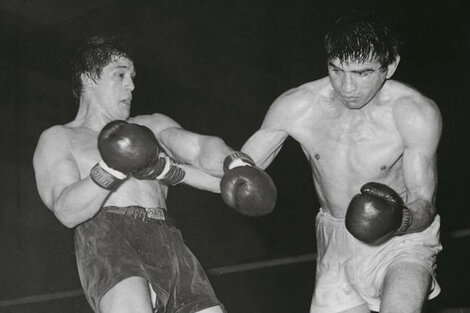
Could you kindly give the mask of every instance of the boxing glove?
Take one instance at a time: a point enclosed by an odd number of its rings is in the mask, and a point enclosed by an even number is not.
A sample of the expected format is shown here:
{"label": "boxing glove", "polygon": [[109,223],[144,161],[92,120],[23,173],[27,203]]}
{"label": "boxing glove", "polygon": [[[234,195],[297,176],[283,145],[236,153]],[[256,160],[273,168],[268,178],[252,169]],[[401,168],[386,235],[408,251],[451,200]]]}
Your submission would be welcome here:
{"label": "boxing glove", "polygon": [[132,124],[125,121],[117,120],[109,123],[102,129],[98,137],[98,149],[103,160],[93,167],[91,174],[93,181],[102,187],[107,189],[114,190],[130,175],[140,179],[158,179],[163,183],[174,184],[182,180],[184,176],[184,171],[172,160],[168,157],[160,146],[152,131],[148,128],[144,126],[136,124]]}
{"label": "boxing glove", "polygon": [[275,206],[277,195],[277,190],[272,180],[268,174],[255,166],[254,162],[247,154],[240,152],[236,152],[226,157],[224,161],[224,176],[222,177],[220,185],[222,198],[228,206],[234,209],[241,214],[254,217],[261,216],[271,213]]}
{"label": "boxing glove", "polygon": [[98,138],[98,149],[104,162],[111,168],[126,174],[130,174],[145,167],[153,158],[158,148],[158,143],[153,133],[147,127],[118,120],[109,123],[103,128]]}
{"label": "boxing glove", "polygon": [[154,135],[147,127],[135,124],[132,124],[122,120],[117,120],[109,123],[102,129],[98,137],[98,149],[103,160],[95,165],[91,171],[91,177],[95,183],[106,189],[113,190],[117,188],[129,175],[147,166],[154,157],[158,147],[158,143]]}
{"label": "boxing glove", "polygon": [[345,221],[347,230],[355,237],[359,240],[369,244],[380,244],[388,240],[393,236],[404,234],[409,227],[412,221],[412,216],[410,210],[405,206],[403,201],[397,193],[391,188],[386,185],[374,182],[370,182],[361,187],[361,193],[354,196],[350,202],[346,214]]}

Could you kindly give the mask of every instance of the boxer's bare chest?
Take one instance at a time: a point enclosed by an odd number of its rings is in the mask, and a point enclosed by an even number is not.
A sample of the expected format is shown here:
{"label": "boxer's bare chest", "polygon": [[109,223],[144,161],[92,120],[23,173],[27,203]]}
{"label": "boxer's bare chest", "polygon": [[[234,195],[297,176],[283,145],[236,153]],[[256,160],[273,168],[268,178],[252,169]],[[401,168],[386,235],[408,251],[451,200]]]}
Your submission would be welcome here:
{"label": "boxer's bare chest", "polygon": [[343,207],[355,193],[357,193],[361,185],[369,181],[396,179],[401,175],[401,159],[403,152],[402,138],[396,129],[392,116],[385,111],[378,115],[368,116],[355,115],[327,116],[310,125],[303,124],[294,136],[302,146],[304,152],[309,160],[319,196],[336,206]]}
{"label": "boxer's bare chest", "polygon": [[91,169],[101,158],[98,150],[97,143],[98,133],[84,128],[77,128],[75,129],[70,129],[67,135],[70,146],[72,156],[74,159],[79,169],[80,173],[82,177],[86,177],[89,173]]}
{"label": "boxer's bare chest", "polygon": [[322,164],[327,165],[324,170],[334,170],[338,168],[355,173],[368,173],[372,174],[387,169],[395,162],[402,152],[402,144],[401,137],[392,122],[385,120],[374,120],[367,118],[350,119],[336,118],[325,121],[317,131],[317,135],[311,137],[309,147],[311,147],[309,153],[313,160],[319,161],[323,158],[323,162],[315,162],[323,169]]}

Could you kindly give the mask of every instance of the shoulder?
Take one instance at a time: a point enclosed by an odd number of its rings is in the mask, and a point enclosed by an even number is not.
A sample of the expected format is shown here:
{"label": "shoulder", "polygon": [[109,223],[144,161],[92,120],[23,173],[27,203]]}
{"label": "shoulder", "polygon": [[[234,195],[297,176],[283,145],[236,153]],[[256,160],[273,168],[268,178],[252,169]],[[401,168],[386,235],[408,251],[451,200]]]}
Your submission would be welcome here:
{"label": "shoulder", "polygon": [[33,156],[33,161],[36,166],[38,163],[42,163],[51,161],[55,159],[56,157],[70,153],[69,133],[73,130],[65,125],[57,125],[49,128],[43,131],[40,136]]}
{"label": "shoulder", "polygon": [[152,130],[156,134],[160,133],[160,132],[169,128],[182,128],[176,121],[169,117],[163,114],[159,113],[155,113],[148,115],[141,115],[129,118],[129,122],[138,124],[146,126]]}
{"label": "shoulder", "polygon": [[328,95],[331,86],[327,77],[315,81],[309,82],[294,88],[288,90],[279,96],[272,104],[266,117],[280,122],[304,117],[309,112],[318,112],[317,108],[325,102],[321,100]]}
{"label": "shoulder", "polygon": [[392,84],[392,91],[395,95],[393,96],[392,103],[393,118],[398,129],[403,136],[409,136],[418,135],[439,137],[441,132],[442,124],[442,118],[437,104],[431,99],[427,97],[412,87],[399,82],[393,81]]}
{"label": "shoulder", "polygon": [[47,129],[42,132],[39,138],[38,145],[43,144],[59,144],[65,142],[63,141],[68,141],[68,134],[71,130],[70,128],[65,125],[56,125]]}
{"label": "shoulder", "polygon": [[273,104],[273,106],[279,106],[283,104],[286,105],[300,106],[312,103],[319,97],[324,96],[327,90],[330,85],[327,77],[325,78],[303,84],[295,88],[290,89],[285,92],[278,97]]}

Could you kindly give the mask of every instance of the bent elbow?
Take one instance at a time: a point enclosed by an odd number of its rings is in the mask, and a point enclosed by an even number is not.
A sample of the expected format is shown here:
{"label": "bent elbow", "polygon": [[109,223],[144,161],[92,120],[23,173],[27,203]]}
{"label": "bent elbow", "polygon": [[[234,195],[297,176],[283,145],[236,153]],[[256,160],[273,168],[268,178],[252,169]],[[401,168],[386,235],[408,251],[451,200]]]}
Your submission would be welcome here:
{"label": "bent elbow", "polygon": [[79,223],[71,223],[61,222],[61,224],[70,229],[74,229],[78,224]]}
{"label": "bent elbow", "polygon": [[78,225],[78,223],[72,219],[71,219],[66,216],[59,214],[56,213],[55,215],[57,219],[58,219],[61,224],[70,229],[72,229]]}
{"label": "bent elbow", "polygon": [[52,211],[59,222],[66,227],[70,229],[74,228],[79,224],[81,224],[69,214],[68,214],[58,208],[54,208]]}

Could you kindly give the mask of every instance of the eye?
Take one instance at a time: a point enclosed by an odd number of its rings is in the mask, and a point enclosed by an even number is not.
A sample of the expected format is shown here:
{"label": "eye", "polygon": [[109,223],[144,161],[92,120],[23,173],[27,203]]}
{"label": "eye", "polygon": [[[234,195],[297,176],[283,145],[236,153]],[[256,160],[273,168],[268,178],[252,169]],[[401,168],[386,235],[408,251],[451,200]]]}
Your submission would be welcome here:
{"label": "eye", "polygon": [[372,73],[371,71],[364,71],[362,72],[358,72],[358,75],[362,77],[365,77]]}
{"label": "eye", "polygon": [[118,79],[123,79],[125,76],[126,75],[122,72],[116,72],[114,75],[114,76],[120,78]]}

